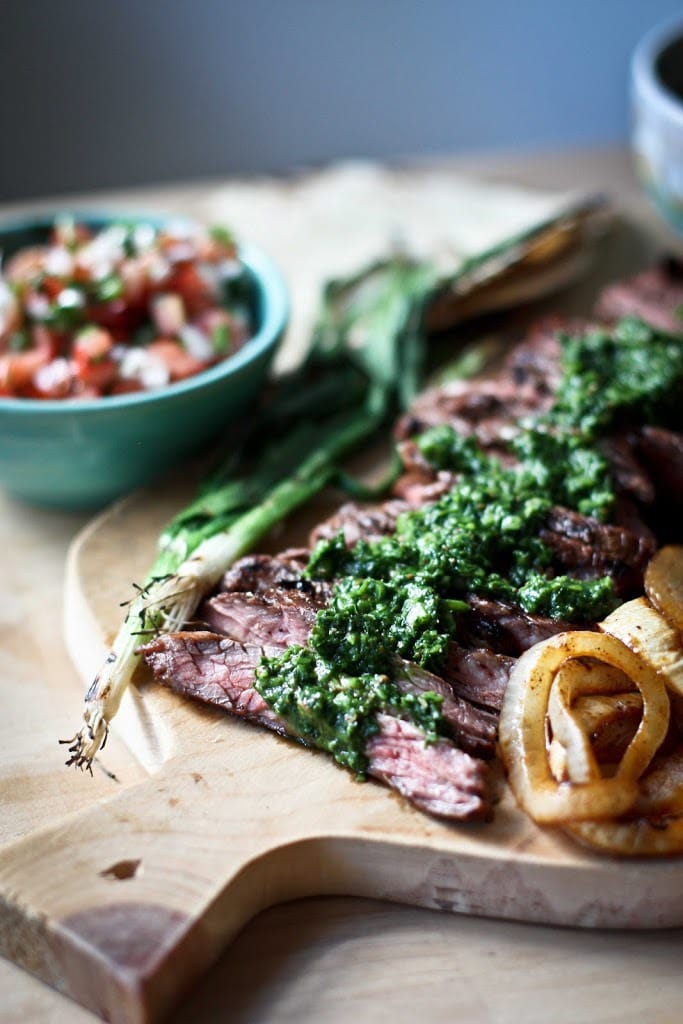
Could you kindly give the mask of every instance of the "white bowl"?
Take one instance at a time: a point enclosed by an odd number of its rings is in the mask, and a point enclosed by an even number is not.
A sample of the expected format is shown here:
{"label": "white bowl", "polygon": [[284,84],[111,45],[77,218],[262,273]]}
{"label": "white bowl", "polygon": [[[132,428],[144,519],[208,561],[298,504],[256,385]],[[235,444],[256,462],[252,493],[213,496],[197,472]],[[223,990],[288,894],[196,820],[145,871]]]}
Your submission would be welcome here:
{"label": "white bowl", "polygon": [[659,26],[647,34],[635,50],[631,67],[631,80],[633,123],[632,141],[638,172],[647,192],[668,222],[683,234],[683,18],[679,16],[675,20]]}

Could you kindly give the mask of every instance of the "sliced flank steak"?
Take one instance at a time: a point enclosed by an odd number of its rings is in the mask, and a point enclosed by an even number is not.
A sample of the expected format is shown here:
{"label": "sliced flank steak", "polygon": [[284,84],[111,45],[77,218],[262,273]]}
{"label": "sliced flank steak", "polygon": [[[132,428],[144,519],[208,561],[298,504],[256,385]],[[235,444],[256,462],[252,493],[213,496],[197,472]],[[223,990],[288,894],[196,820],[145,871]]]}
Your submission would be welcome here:
{"label": "sliced flank steak", "polygon": [[[365,752],[368,762],[367,774],[384,782],[421,810],[438,817],[454,821],[485,820],[491,816],[487,765],[481,760],[471,756],[447,739],[428,744],[421,730],[409,722],[382,713],[377,716],[378,732],[369,739]],[[240,644],[230,638],[207,632],[182,632],[158,637],[141,647],[141,653],[158,682],[185,696],[222,707],[236,716],[257,722],[283,735],[292,735],[290,728],[269,707],[254,687],[254,673],[261,657],[273,651],[257,645]]]}
{"label": "sliced flank steak", "polygon": [[657,547],[649,538],[620,526],[608,525],[569,509],[555,507],[550,512],[539,534],[540,538],[552,551],[554,563],[558,571],[583,579],[597,578],[609,575],[613,579],[616,593],[625,598],[642,592],[643,578],[646,565]]}
{"label": "sliced flank steak", "polygon": [[443,670],[444,677],[451,686],[455,694],[465,700],[497,712],[502,708],[502,703],[510,672],[516,659],[510,656],[497,653],[487,648],[467,648],[454,641],[449,644],[447,660]]}
{"label": "sliced flank steak", "polygon": [[527,613],[517,606],[507,602],[470,594],[467,598],[470,610],[459,617],[458,628],[459,641],[466,647],[483,649],[516,658],[536,643],[562,632],[584,628],[595,628],[588,625],[581,626],[563,620]]}
{"label": "sliced flank steak", "polygon": [[[262,594],[222,593],[204,602],[200,609],[200,616],[213,631],[223,633],[236,642],[247,646],[255,644],[280,652],[294,644],[306,645],[318,610],[322,605],[301,592],[272,589]],[[452,687],[443,679],[397,657],[392,680],[402,692],[418,695],[430,691],[435,692],[442,697],[441,711],[452,737],[462,748],[475,756],[489,758],[494,757],[497,734],[496,718],[455,694]]]}

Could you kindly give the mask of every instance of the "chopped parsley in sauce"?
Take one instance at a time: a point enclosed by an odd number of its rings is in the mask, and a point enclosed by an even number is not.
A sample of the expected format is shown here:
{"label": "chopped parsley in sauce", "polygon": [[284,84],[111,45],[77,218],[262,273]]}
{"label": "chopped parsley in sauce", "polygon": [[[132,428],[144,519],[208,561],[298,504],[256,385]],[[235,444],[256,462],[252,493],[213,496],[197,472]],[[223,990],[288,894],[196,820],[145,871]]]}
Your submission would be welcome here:
{"label": "chopped parsley in sauce", "polygon": [[674,425],[679,418],[683,377],[683,338],[665,334],[637,320],[626,319],[611,330],[593,331],[583,336],[563,338],[562,377],[550,412],[521,421],[510,447],[519,462],[511,468],[483,452],[474,438],[462,438],[449,425],[436,426],[416,438],[422,454],[434,468],[457,473],[455,486],[436,501],[400,515],[393,535],[347,548],[342,534],[319,543],[313,551],[305,574],[310,578],[336,581],[329,604],[319,612],[307,647],[293,646],[279,657],[263,659],[257,672],[256,689],[301,738],[329,751],[339,762],[361,774],[367,766],[365,751],[368,739],[377,731],[376,715],[380,711],[411,719],[432,741],[444,730],[437,694],[405,695],[397,684],[396,656],[438,673],[445,659],[449,642],[458,637],[458,616],[468,610],[468,593],[511,602],[527,612],[580,624],[598,620],[619,604],[610,576],[587,581],[553,573],[550,552],[538,535],[552,507],[559,505],[609,523],[616,499],[607,463],[596,444],[602,435],[624,422]]}

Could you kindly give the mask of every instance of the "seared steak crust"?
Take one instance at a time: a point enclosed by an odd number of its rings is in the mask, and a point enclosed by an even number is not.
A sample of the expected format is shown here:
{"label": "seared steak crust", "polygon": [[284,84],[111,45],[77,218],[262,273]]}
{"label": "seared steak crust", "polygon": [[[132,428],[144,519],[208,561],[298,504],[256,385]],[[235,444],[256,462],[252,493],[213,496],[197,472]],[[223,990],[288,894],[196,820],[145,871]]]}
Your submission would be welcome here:
{"label": "seared steak crust", "polygon": [[657,496],[666,502],[672,502],[683,505],[683,434],[660,427],[646,425],[633,435],[633,443],[636,451],[646,465],[654,483]]}
{"label": "seared steak crust", "polygon": [[486,707],[496,712],[500,711],[510,671],[515,662],[515,658],[503,654],[499,654],[487,648],[466,648],[455,642],[450,642],[447,661],[443,671],[444,676],[456,695],[469,702]]}
{"label": "seared steak crust", "polygon": [[612,577],[618,594],[624,597],[632,596],[642,590],[644,570],[656,547],[648,538],[622,527],[603,524],[597,520],[568,509],[557,507],[552,509],[540,533],[541,540],[552,550],[555,564],[559,571],[566,572],[580,578],[597,578],[608,575]]}
{"label": "seared steak crust", "polygon": [[335,514],[315,527],[310,536],[310,546],[313,547],[319,540],[335,538],[342,531],[347,548],[352,548],[360,538],[371,541],[394,533],[399,515],[410,507],[406,501],[390,500],[380,504],[366,505],[350,502],[343,504]]}
{"label": "seared steak crust", "polygon": [[220,591],[231,591],[257,593],[274,586],[285,586],[296,587],[302,584],[301,575],[306,566],[309,555],[308,549],[300,548],[283,552],[276,556],[261,554],[248,555],[238,560],[224,575],[220,585]]}
{"label": "seared steak crust", "polygon": [[582,627],[564,621],[526,613],[521,608],[506,602],[468,594],[469,611],[459,618],[459,640],[467,646],[486,649],[516,658],[536,643],[561,632]]}
{"label": "seared steak crust", "polygon": [[510,376],[502,376],[498,378],[474,381],[456,381],[426,391],[416,398],[407,414],[399,420],[395,431],[396,439],[403,441],[434,426],[446,424],[463,436],[475,436],[484,450],[505,453],[507,444],[517,431],[516,423],[519,418],[538,412],[544,407],[544,400],[534,388],[521,386]]}
{"label": "seared steak crust", "polygon": [[242,643],[254,642],[282,649],[292,644],[306,644],[318,610],[323,604],[318,595],[299,590],[282,587],[265,589],[262,593],[223,592],[203,602],[199,610],[199,616],[213,631],[223,633]]}

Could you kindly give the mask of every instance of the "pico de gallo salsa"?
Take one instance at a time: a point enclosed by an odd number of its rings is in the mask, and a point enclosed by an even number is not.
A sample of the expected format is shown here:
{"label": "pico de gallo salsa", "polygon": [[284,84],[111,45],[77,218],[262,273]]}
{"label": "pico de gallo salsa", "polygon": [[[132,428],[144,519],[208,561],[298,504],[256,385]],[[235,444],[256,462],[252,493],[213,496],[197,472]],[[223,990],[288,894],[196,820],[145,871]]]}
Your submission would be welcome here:
{"label": "pico de gallo salsa", "polygon": [[147,223],[113,223],[98,230],[67,217],[55,220],[45,245],[23,248],[7,258],[0,271],[0,397],[35,399],[90,399],[161,388],[201,372],[236,352],[250,335],[248,310],[230,297],[243,273],[234,240],[227,230],[180,222],[159,228]]}

